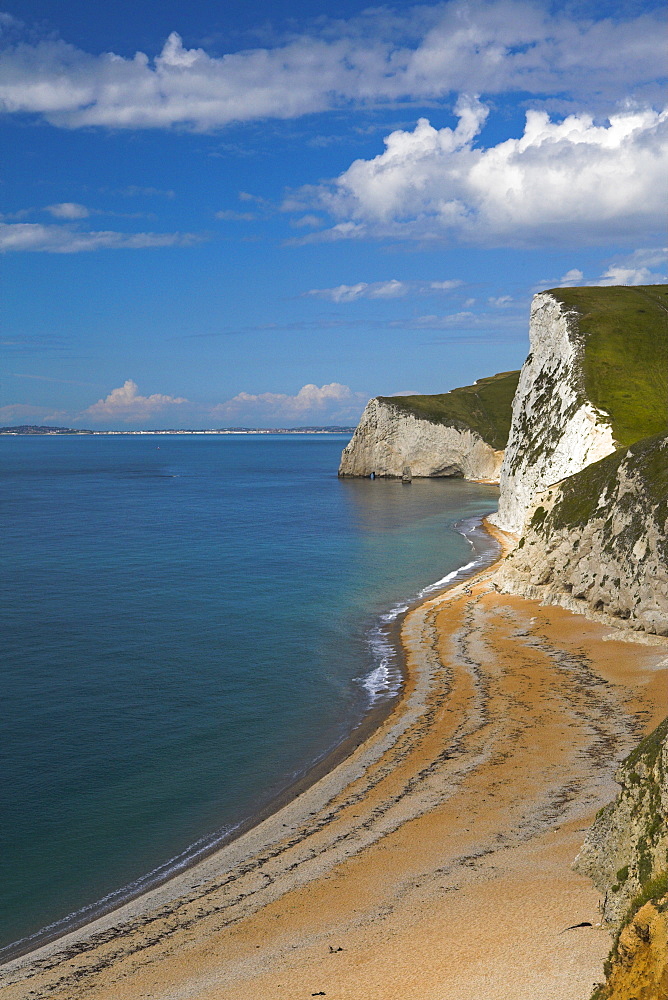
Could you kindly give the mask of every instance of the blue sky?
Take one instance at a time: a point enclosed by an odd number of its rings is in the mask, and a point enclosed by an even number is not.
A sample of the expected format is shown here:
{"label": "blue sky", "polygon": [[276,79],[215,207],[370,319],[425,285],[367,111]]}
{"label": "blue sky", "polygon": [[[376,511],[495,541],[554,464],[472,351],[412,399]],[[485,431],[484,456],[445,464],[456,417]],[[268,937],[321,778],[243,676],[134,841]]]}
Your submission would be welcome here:
{"label": "blue sky", "polygon": [[634,284],[666,281],[663,226],[667,169],[662,3],[535,4],[516,0],[366,7],[353,1],[319,6],[291,0],[254,5],[206,0],[138,0],[94,8],[82,0],[5,0],[0,17],[0,126],[4,155],[0,171],[0,241],[3,295],[0,424],[49,423],[96,427],[290,426],[355,422],[368,398],[376,394],[439,392],[521,364],[526,353],[529,304],[534,291],[562,284]]}

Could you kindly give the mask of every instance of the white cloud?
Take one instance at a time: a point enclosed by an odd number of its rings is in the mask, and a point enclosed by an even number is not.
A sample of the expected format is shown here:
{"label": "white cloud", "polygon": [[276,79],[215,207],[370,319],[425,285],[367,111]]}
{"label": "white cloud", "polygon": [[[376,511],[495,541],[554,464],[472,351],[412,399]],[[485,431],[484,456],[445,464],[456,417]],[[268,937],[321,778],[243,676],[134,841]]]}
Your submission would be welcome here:
{"label": "white cloud", "polygon": [[[668,279],[666,272],[668,261],[668,250],[658,247],[652,248],[641,248],[624,257],[609,263],[604,271],[597,279],[587,280],[582,270],[578,268],[571,268],[558,280],[544,280],[533,287],[534,292],[556,287],[628,285],[665,283]],[[661,266],[662,271],[654,270]]]}
{"label": "white cloud", "polygon": [[559,283],[559,287],[567,287],[581,284],[584,276],[582,271],[576,268],[572,268],[563,275]]}
{"label": "white cloud", "polygon": [[[595,284],[600,286],[617,285],[635,285],[659,283],[665,283],[668,279],[666,272],[668,263],[668,251],[663,248],[645,248],[636,250],[633,254],[610,265]],[[657,267],[662,267],[661,273],[652,269]]]}
{"label": "white cloud", "polygon": [[291,221],[290,225],[295,228],[316,228],[322,226],[322,219],[318,216],[309,213]]}
{"label": "white cloud", "polygon": [[342,284],[332,288],[309,290],[306,294],[310,296],[325,298],[338,303],[354,301],[362,297],[368,297],[368,291],[369,285],[365,282],[360,282],[353,285]]}
{"label": "white cloud", "polygon": [[36,44],[30,40],[7,47],[0,61],[0,107],[8,113],[36,113],[58,126],[73,128],[95,125],[117,128],[162,128],[180,124],[202,130],[265,117],[288,118],[348,105],[437,99],[459,90],[588,96],[603,100],[616,99],[620,93],[659,94],[653,83],[663,75],[663,27],[660,10],[624,19],[577,17],[571,12],[551,14],[534,3],[515,0],[484,2],[458,2],[411,8],[400,14],[379,6],[352,20],[320,21],[304,33],[275,46],[214,56],[199,48],[187,49],[175,31],[155,58],[139,52],[129,59],[110,52],[95,56],[51,36]]}
{"label": "white cloud", "polygon": [[357,160],[334,181],[308,194],[338,221],[332,229],[303,240],[381,237],[399,237],[423,240],[453,238],[491,245],[547,244],[576,239],[587,242],[654,231],[661,224],[668,188],[668,112],[633,110],[613,115],[606,124],[596,124],[588,114],[571,115],[560,122],[552,122],[546,112],[528,111],[522,138],[508,139],[486,149],[476,147],[473,143],[489,112],[477,99],[461,98],[455,110],[460,120],[456,128],[434,129],[427,119],[420,119],[413,131],[396,130],[385,139],[386,150],[371,160]]}
{"label": "white cloud", "polygon": [[434,314],[420,316],[411,322],[410,325],[419,328],[437,329],[450,327],[459,325],[470,326],[480,322],[480,317],[469,311],[461,311],[456,313],[443,315],[439,316]]}
{"label": "white cloud", "polygon": [[215,218],[222,221],[254,221],[257,217],[255,213],[245,212],[240,212],[233,210],[222,210],[215,213]]}
{"label": "white cloud", "polygon": [[53,217],[66,220],[75,220],[87,218],[90,213],[86,206],[80,204],[69,202],[65,202],[47,206],[46,209]]}
{"label": "white cloud", "polygon": [[430,288],[436,291],[450,291],[455,289],[463,284],[462,279],[450,279],[452,280],[438,281],[429,283]]}
{"label": "white cloud", "polygon": [[490,297],[488,300],[489,304],[497,308],[507,308],[512,304],[513,300],[510,295],[503,295],[505,296],[494,297]]}
{"label": "white cloud", "polygon": [[0,222],[0,252],[27,252],[76,253],[104,248],[119,249],[131,249],[161,247],[193,244],[202,238],[195,234],[181,233],[124,233],[113,231],[99,231],[83,232],[63,226],[26,223],[8,224]]}
{"label": "white cloud", "polygon": [[461,279],[456,279],[441,281],[400,281],[396,279],[372,283],[360,282],[350,286],[344,284],[330,288],[309,290],[305,295],[323,298],[339,303],[355,301],[362,298],[379,299],[389,299],[403,297],[409,294],[429,294],[452,291],[462,284]]}
{"label": "white cloud", "polygon": [[375,283],[370,293],[370,297],[375,298],[389,298],[402,297],[410,291],[410,284],[393,279],[386,282]]}
{"label": "white cloud", "polygon": [[346,385],[334,382],[320,387],[314,384],[306,384],[294,395],[268,392],[257,394],[242,392],[226,402],[217,405],[212,411],[212,416],[215,420],[248,422],[273,420],[286,421],[292,423],[296,421],[303,425],[356,420],[367,401],[367,395],[354,392]]}
{"label": "white cloud", "polygon": [[67,416],[64,411],[57,411],[47,408],[30,404],[11,404],[0,407],[0,424],[9,425],[53,423],[54,421],[61,420]]}
{"label": "white cloud", "polygon": [[78,419],[95,421],[108,420],[121,420],[125,422],[135,422],[152,416],[166,408],[189,402],[185,398],[155,393],[149,396],[143,396],[138,393],[138,385],[132,380],[128,379],[124,382],[123,386],[113,389],[109,395],[89,407],[80,414]]}
{"label": "white cloud", "polygon": [[651,283],[651,275],[649,269],[645,268],[627,268],[619,266],[611,266],[601,277],[595,284],[601,286],[624,285],[638,285]]}

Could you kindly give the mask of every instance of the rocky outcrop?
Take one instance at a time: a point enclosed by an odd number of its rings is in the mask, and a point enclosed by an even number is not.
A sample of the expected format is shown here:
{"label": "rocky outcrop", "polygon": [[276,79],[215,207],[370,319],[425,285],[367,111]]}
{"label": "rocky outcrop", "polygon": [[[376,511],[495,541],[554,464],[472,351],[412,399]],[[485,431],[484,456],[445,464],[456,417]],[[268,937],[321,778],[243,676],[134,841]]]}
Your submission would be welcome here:
{"label": "rocky outcrop", "polygon": [[617,930],[627,922],[630,908],[634,911],[654,894],[663,895],[668,889],[660,884],[668,868],[668,718],[640,743],[619,767],[615,776],[622,788],[617,798],[599,812],[574,863],[576,870],[589,876],[604,897],[602,907],[605,922]]}
{"label": "rocky outcrop", "polygon": [[378,397],[370,401],[351,440],[342,453],[339,476],[361,476],[400,477],[407,465],[414,477],[458,476],[466,478],[497,481],[510,426],[512,402],[520,372],[505,372],[443,394],[394,397]]}
{"label": "rocky outcrop", "polygon": [[596,988],[591,1000],[668,1000],[668,894],[643,905],[622,930],[615,947],[606,964],[607,981]]}
{"label": "rocky outcrop", "polygon": [[606,617],[612,622],[649,633],[668,635],[668,435],[659,435],[623,449],[539,495],[529,513],[523,535],[498,572],[495,582],[502,590]]}
{"label": "rocky outcrop", "polygon": [[460,476],[465,478],[498,480],[503,451],[494,449],[476,432],[430,421],[407,412],[387,401],[375,398],[367,404],[352,439],[343,451],[339,471],[339,476],[356,476],[401,477],[404,467],[409,466],[414,477]]}
{"label": "rocky outcrop", "polygon": [[595,990],[593,1000],[668,1000],[668,718],[656,730],[644,739],[622,764],[615,775],[622,788],[616,799],[600,811],[574,864],[577,870],[591,877],[603,896],[602,910],[605,922],[616,932],[611,953],[605,965],[606,981]]}
{"label": "rocky outcrop", "polygon": [[587,396],[583,366],[585,347],[577,313],[548,291],[535,296],[532,303],[530,321],[530,352],[521,372],[518,388],[513,403],[511,430],[500,475],[501,493],[498,513],[490,519],[504,531],[521,533],[526,513],[535,495],[550,485],[570,476],[614,451],[616,446],[609,415],[595,406]]}

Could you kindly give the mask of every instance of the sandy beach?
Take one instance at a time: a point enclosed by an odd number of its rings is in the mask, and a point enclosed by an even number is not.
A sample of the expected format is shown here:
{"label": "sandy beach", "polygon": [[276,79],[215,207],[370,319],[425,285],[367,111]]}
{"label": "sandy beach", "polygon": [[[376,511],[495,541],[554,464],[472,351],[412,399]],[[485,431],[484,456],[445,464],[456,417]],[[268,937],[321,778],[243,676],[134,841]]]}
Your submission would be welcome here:
{"label": "sandy beach", "polygon": [[395,710],[353,752],[276,813],[192,869],[120,909],[0,970],[0,996],[5,1000],[93,998],[97,1000],[279,1000],[324,996],[333,1000],[588,1000],[610,945],[609,934],[599,926],[598,892],[570,867],[596,810],[615,795],[614,766],[668,711],[668,645],[643,645],[568,611],[496,593],[492,568],[409,611],[401,628],[408,678]]}

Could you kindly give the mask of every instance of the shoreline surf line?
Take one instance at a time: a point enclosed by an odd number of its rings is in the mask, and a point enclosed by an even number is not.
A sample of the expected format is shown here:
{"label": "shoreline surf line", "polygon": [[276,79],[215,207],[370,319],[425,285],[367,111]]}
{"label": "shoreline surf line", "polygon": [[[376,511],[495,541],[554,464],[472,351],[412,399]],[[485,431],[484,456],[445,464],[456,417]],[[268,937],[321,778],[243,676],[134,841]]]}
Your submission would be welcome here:
{"label": "shoreline surf line", "polygon": [[72,938],[84,939],[95,930],[95,925],[144,900],[148,903],[153,894],[183,879],[274,817],[347,760],[379,731],[384,723],[399,711],[406,689],[407,667],[401,632],[405,618],[424,603],[461,584],[473,582],[479,575],[495,567],[507,551],[501,534],[488,522],[487,515],[463,519],[454,525],[472,547],[474,558],[379,617],[388,625],[383,637],[387,640],[399,679],[389,695],[376,698],[366,683],[382,664],[356,680],[367,690],[371,702],[361,721],[341,740],[310,764],[287,785],[251,814],[233,826],[196,841],[182,852],[135,881],[25,937],[0,948],[0,970],[12,969],[17,963],[24,965],[34,958],[38,960],[42,952],[55,953],[60,943]]}
{"label": "shoreline surf line", "polygon": [[[668,692],[660,651],[607,642],[605,629],[565,610],[496,591],[493,568],[420,604],[405,620],[402,635],[410,668],[403,702],[366,745],[242,843],[235,868],[223,879],[211,868],[189,893],[97,934],[94,941],[82,942],[0,979],[2,1000],[135,1000],[139,995],[159,1000],[256,1000],[260,997],[327,995],[350,999],[402,1000],[406,997],[461,1000],[537,1000],[586,1000],[610,947],[609,935],[597,923],[598,894],[588,879],[572,872],[571,863],[595,812],[614,796],[615,765],[668,709]],[[586,918],[593,927],[564,936],[564,928]]]}

